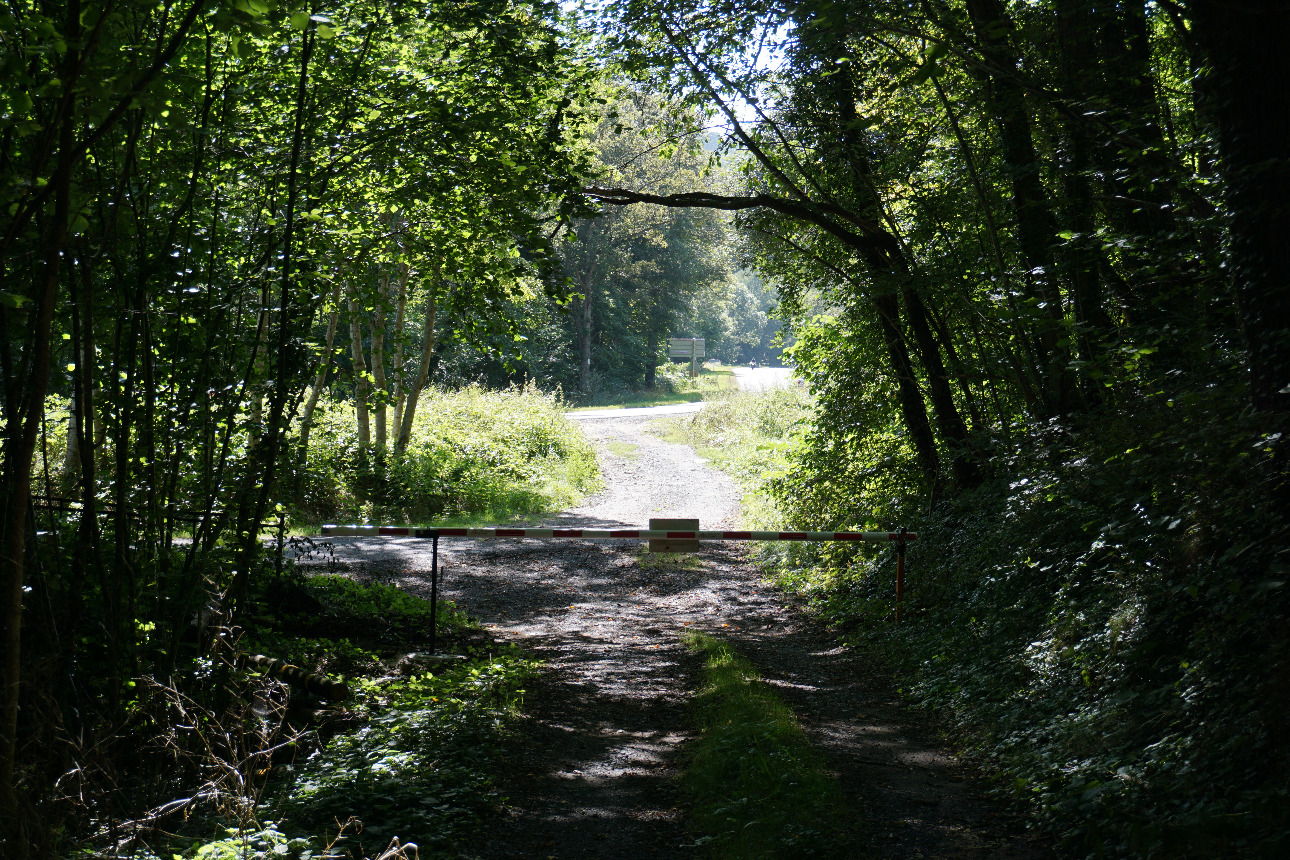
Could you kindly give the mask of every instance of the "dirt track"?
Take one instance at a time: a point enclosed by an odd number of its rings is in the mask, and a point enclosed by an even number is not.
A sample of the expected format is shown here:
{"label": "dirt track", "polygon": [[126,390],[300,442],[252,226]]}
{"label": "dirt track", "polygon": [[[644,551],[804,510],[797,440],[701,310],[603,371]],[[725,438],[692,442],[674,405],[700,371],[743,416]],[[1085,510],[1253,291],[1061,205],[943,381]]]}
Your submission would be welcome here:
{"label": "dirt track", "polygon": [[[678,640],[685,630],[698,629],[730,637],[782,694],[838,775],[856,817],[855,846],[846,856],[988,858],[1050,856],[1045,848],[1011,829],[1007,818],[981,798],[981,788],[957,761],[939,749],[923,720],[899,706],[880,667],[838,648],[797,614],[783,595],[762,582],[736,545],[714,546],[695,556],[649,556],[637,542],[501,540],[441,542],[445,593],[488,627],[497,639],[517,642],[549,666],[545,678],[529,685],[524,741],[515,745],[504,779],[507,810],[468,851],[481,858],[672,858],[704,856],[687,830],[674,785],[681,749],[691,730],[685,707],[698,669]],[[698,517],[703,528],[732,527],[738,510],[738,488],[684,446],[672,445],[642,432],[650,418],[607,417],[580,423],[599,448],[607,489],[549,524],[643,527],[651,516]],[[411,539],[351,538],[331,541],[355,572],[397,579],[410,590],[428,589],[429,544]]]}

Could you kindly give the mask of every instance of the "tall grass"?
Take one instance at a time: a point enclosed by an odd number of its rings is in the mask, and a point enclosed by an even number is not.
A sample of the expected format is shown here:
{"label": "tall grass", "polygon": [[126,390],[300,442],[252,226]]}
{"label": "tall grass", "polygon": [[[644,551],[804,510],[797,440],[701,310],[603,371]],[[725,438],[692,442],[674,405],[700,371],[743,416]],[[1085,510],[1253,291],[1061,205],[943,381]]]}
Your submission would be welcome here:
{"label": "tall grass", "polygon": [[[688,445],[736,480],[744,491],[741,516],[746,527],[778,529],[787,525],[783,514],[764,490],[766,482],[782,477],[792,466],[792,454],[800,443],[800,435],[809,427],[813,412],[813,398],[800,387],[785,387],[758,392],[724,391],[710,396],[704,409],[695,413],[668,418],[659,423],[667,440]],[[762,544],[759,553],[784,553],[784,545]]]}
{"label": "tall grass", "polygon": [[792,711],[760,678],[753,666],[729,645],[700,632],[687,636],[686,644],[705,658],[705,685],[696,700],[700,733],[684,781],[698,827],[706,833],[699,841],[710,846],[717,857],[745,860],[841,855],[844,811],[839,786],[826,770],[798,724]]}
{"label": "tall grass", "polygon": [[311,523],[332,519],[418,523],[457,518],[506,518],[515,514],[532,514],[565,508],[600,484],[594,450],[563,414],[563,404],[555,397],[530,388],[499,391],[473,386],[455,391],[431,390],[424,393],[406,453],[396,458],[391,451],[358,447],[354,407],[347,402],[327,401],[316,412],[306,466],[299,470],[287,498],[298,518]]}

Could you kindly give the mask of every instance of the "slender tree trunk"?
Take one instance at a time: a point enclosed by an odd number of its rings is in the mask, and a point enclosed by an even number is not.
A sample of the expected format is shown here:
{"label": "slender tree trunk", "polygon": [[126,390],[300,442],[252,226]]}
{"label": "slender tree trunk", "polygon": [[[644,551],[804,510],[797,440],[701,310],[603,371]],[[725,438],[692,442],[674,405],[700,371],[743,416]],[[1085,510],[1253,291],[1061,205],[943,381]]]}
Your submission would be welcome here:
{"label": "slender tree trunk", "polygon": [[[66,490],[80,474],[80,448],[79,441],[81,437],[77,429],[83,422],[83,411],[79,386],[74,386],[70,399],[67,432],[62,469],[62,484]],[[78,353],[75,357],[75,368],[79,369],[85,357]]]}
{"label": "slender tree trunk", "polygon": [[[963,477],[965,483],[975,483],[975,471],[968,453],[967,433],[956,407],[943,364],[928,325],[922,300],[908,284],[911,274],[898,237],[890,231],[886,248],[872,250],[863,256],[868,267],[878,281],[896,279],[905,284],[901,291],[921,362],[926,370],[938,427],[951,451],[955,478]],[[836,128],[822,128],[826,138],[838,135],[841,153],[850,172],[850,195],[853,206],[876,225],[882,223],[886,215],[884,204],[873,183],[869,149],[857,130],[861,125],[856,108],[859,88],[848,66],[824,78],[821,85],[828,111],[819,121],[836,123]],[[886,345],[889,363],[898,381],[901,411],[921,466],[936,494],[942,481],[941,465],[934,435],[900,318],[900,296],[894,292],[875,298],[883,339]],[[801,38],[802,46],[822,68],[845,53],[845,27],[811,28]]]}
{"label": "slender tree trunk", "polygon": [[[1205,362],[1202,329],[1207,316],[1193,286],[1201,276],[1195,263],[1195,245],[1202,241],[1191,226],[1180,225],[1174,214],[1180,177],[1187,174],[1164,135],[1162,107],[1158,100],[1146,6],[1141,0],[1129,0],[1098,7],[1091,28],[1100,52],[1092,66],[1103,73],[1099,93],[1109,120],[1140,142],[1141,149],[1127,150],[1112,139],[1095,151],[1099,175],[1104,177],[1108,224],[1131,239],[1121,253],[1125,272],[1155,271],[1151,276],[1104,279],[1121,297],[1129,324],[1141,328],[1140,338],[1159,339],[1166,348],[1157,356],[1160,370]],[[1104,272],[1111,269],[1109,262],[1102,263]]]}
{"label": "slender tree trunk", "polygon": [[576,300],[575,315],[575,329],[578,340],[579,372],[579,391],[584,396],[589,396],[591,392],[591,363],[592,329],[593,318],[591,289],[588,278],[584,277],[582,286],[582,298]]}
{"label": "slender tree trunk", "polygon": [[1057,278],[1053,247],[1056,240],[1056,224],[1049,202],[1051,198],[1043,184],[1040,161],[1034,145],[1030,113],[1024,89],[1016,79],[1018,53],[1011,43],[1012,23],[1001,0],[966,0],[969,14],[987,60],[995,67],[988,90],[991,111],[999,129],[1012,192],[1012,201],[1024,266],[1023,285],[1040,306],[1041,321],[1033,339],[1045,374],[1045,399],[1049,412],[1061,414],[1072,408],[1074,394],[1068,381],[1069,348],[1060,345],[1064,307]]}
{"label": "slender tree trunk", "polygon": [[893,292],[875,298],[874,302],[891,366],[894,370],[898,386],[898,397],[904,423],[909,433],[921,469],[936,489],[940,481],[940,462],[922,394],[919,388],[900,323],[898,298]]}
{"label": "slender tree trunk", "polygon": [[[65,251],[70,209],[75,123],[71,115],[64,117],[58,131],[58,161],[52,183],[55,187],[52,220],[43,265],[33,290],[30,333],[23,356],[26,377],[19,382],[21,398],[3,433],[0,485],[4,519],[0,527],[0,584],[0,620],[2,624],[3,690],[0,694],[0,820],[18,857],[26,856],[28,843],[23,833],[26,819],[19,806],[16,782],[17,735],[21,688],[22,604],[31,473],[48,384],[51,359],[51,330],[62,258]],[[69,32],[79,32],[79,2],[71,0],[68,7]]]}
{"label": "slender tree trunk", "polygon": [[312,417],[317,405],[331,365],[340,310],[341,285],[340,281],[336,281],[333,286],[330,311],[324,351],[319,361],[319,366],[311,390],[302,410],[299,446],[299,460],[302,465],[308,462],[308,448]]}
{"label": "slender tree trunk", "polygon": [[646,389],[654,388],[656,381],[659,345],[659,333],[652,325],[647,336],[647,354],[644,381],[644,385]]}
{"label": "slender tree trunk", "polygon": [[922,299],[914,289],[906,288],[902,294],[911,330],[914,334],[920,360],[927,373],[929,390],[938,429],[949,450],[951,474],[957,485],[967,488],[979,485],[981,478],[968,433],[954,400],[949,378],[941,358],[939,348],[929,323],[927,311]]}
{"label": "slender tree trunk", "polygon": [[999,274],[1003,274],[1007,267],[999,239],[1000,231],[995,218],[991,197],[987,194],[976,165],[976,159],[946,93],[937,76],[932,76],[931,82],[940,102],[959,148],[960,155],[966,168],[975,193],[979,209],[984,220],[992,254]]}
{"label": "slender tree trunk", "polygon": [[368,398],[369,386],[362,342],[361,320],[355,288],[350,282],[346,287],[348,305],[351,345],[351,359],[353,367],[355,404],[357,427],[357,438],[360,451],[365,452],[370,448],[370,426],[368,408]]}
{"label": "slender tree trunk", "polygon": [[400,427],[395,447],[395,456],[400,456],[405,452],[410,441],[419,397],[428,384],[435,344],[436,300],[435,290],[438,280],[438,276],[428,290],[426,300],[421,359],[416,380],[408,392],[405,410],[399,423]]}
{"label": "slender tree trunk", "polygon": [[373,381],[377,399],[374,409],[375,439],[376,450],[383,454],[387,444],[387,382],[385,368],[384,348],[390,280],[388,272],[383,272],[380,277],[378,289],[378,297],[371,324],[371,349]]}
{"label": "slender tree trunk", "polygon": [[268,286],[262,297],[255,338],[256,359],[253,380],[248,387],[249,407],[249,423],[251,427],[251,440],[257,439],[262,434],[263,414],[263,399],[262,382],[267,376],[266,338],[269,324],[268,297]]}
{"label": "slender tree trunk", "polygon": [[[1076,340],[1081,361],[1092,370],[1102,355],[1102,345],[1112,333],[1113,323],[1104,308],[1100,239],[1096,237],[1096,224],[1089,176],[1091,143],[1085,123],[1069,119],[1064,123],[1065,157],[1061,166],[1064,186],[1065,220],[1075,234],[1067,241],[1063,254],[1076,322]],[[1089,47],[1094,36],[1092,18],[1088,4],[1079,0],[1060,0],[1057,4],[1057,28],[1061,73],[1067,92],[1089,94],[1098,89],[1090,78],[1096,75],[1096,65]],[[1095,401],[1100,400],[1100,385],[1093,381],[1085,385],[1085,397]]]}
{"label": "slender tree trunk", "polygon": [[399,263],[399,272],[394,336],[395,340],[395,353],[393,365],[393,390],[395,430],[396,443],[402,432],[402,417],[407,393],[404,377],[404,356],[405,324],[407,297],[407,284],[410,271],[407,263]]}
{"label": "slender tree trunk", "polygon": [[282,242],[282,267],[278,291],[274,381],[269,393],[268,418],[255,455],[248,464],[246,488],[254,491],[254,500],[248,517],[239,522],[239,536],[242,540],[241,559],[227,590],[226,599],[230,612],[238,606],[247,589],[254,560],[261,549],[258,532],[266,512],[288,420],[287,405],[292,396],[291,379],[300,376],[300,368],[292,366],[290,345],[298,316],[311,319],[311,315],[293,313],[292,292],[296,224],[301,172],[301,162],[306,150],[306,126],[309,67],[315,40],[312,30],[306,30],[302,37],[299,75],[297,80],[294,125],[292,134],[285,221]]}

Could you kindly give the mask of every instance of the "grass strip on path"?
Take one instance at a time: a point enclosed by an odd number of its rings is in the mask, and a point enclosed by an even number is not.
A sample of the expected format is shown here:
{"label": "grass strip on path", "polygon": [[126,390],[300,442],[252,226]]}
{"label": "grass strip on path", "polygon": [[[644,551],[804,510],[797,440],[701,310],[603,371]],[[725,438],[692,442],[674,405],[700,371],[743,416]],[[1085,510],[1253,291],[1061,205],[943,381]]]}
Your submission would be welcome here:
{"label": "grass strip on path", "polygon": [[683,780],[696,823],[704,834],[699,840],[719,858],[787,858],[844,856],[845,814],[840,789],[805,736],[790,708],[763,682],[753,666],[730,645],[698,632],[686,636],[686,645],[705,658],[704,685],[696,699],[700,734]]}

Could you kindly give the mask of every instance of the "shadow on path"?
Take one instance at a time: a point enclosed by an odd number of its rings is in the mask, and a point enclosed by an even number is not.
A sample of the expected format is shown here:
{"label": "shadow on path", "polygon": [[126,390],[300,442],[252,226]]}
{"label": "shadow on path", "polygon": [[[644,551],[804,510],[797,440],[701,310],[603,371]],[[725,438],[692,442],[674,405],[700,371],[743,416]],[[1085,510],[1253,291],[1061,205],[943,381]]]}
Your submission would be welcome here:
{"label": "shadow on path", "polygon": [[[520,736],[510,743],[501,780],[505,809],[465,851],[484,860],[519,858],[683,858],[707,856],[685,828],[676,781],[684,743],[693,730],[685,708],[699,676],[698,662],[680,643],[687,630],[729,637],[794,708],[808,734],[836,773],[855,816],[853,843],[843,857],[1044,858],[1051,852],[1023,835],[983,798],[982,787],[962,765],[941,750],[926,722],[899,705],[889,678],[869,660],[837,647],[796,613],[785,596],[766,584],[735,545],[706,544],[698,555],[650,556],[637,541],[444,541],[439,548],[445,571],[441,592],[480,620],[497,640],[516,642],[549,667],[528,689]],[[687,449],[643,435],[640,419],[596,422],[596,437],[631,441],[643,453],[638,457],[601,454],[607,490],[548,524],[590,527],[640,527],[660,497],[684,479],[701,485],[681,509],[655,515],[699,516],[706,526],[732,522],[739,492]],[[355,562],[355,573],[392,579],[416,594],[429,591],[430,542],[404,538],[334,539],[338,556]]]}

